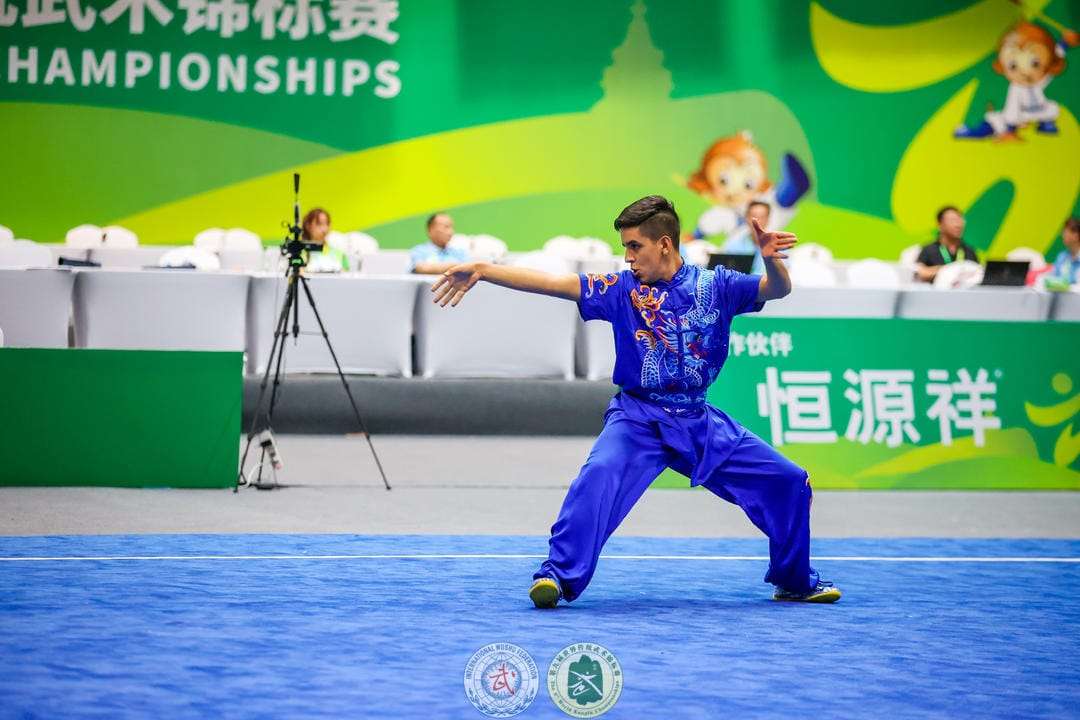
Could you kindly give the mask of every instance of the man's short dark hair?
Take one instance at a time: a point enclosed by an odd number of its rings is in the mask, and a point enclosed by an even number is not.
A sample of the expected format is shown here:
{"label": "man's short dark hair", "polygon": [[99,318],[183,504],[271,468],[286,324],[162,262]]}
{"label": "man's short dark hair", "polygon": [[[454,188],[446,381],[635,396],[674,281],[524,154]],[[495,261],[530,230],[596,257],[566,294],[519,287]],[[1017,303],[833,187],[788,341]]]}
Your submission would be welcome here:
{"label": "man's short dark hair", "polygon": [[448,215],[448,213],[444,211],[439,211],[430,215],[427,220],[426,225],[427,229],[430,229],[432,225],[438,216],[444,215]]}
{"label": "man's short dark hair", "polygon": [[943,207],[937,212],[936,217],[937,222],[940,223],[947,212],[952,211],[962,215],[961,211],[957,207],[950,205],[948,205]]}
{"label": "man's short dark hair", "polygon": [[624,208],[613,223],[616,231],[631,228],[638,228],[643,235],[655,241],[666,235],[671,239],[674,248],[678,248],[680,236],[680,221],[673,204],[663,196],[651,195],[640,199]]}
{"label": "man's short dark hair", "polygon": [[1074,232],[1080,232],[1080,221],[1077,217],[1073,216],[1067,219],[1064,224],[1064,228],[1070,230]]}
{"label": "man's short dark hair", "polygon": [[749,213],[750,209],[756,206],[763,206],[771,215],[771,205],[767,202],[760,200],[753,200],[748,203],[746,212]]}

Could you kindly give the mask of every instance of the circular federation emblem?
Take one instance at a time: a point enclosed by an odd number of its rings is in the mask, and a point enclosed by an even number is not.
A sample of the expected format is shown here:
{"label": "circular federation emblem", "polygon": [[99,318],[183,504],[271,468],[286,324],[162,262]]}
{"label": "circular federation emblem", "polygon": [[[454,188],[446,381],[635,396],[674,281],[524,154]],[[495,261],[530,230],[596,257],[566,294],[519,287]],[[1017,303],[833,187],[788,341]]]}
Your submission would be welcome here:
{"label": "circular federation emblem", "polygon": [[530,655],[521,647],[508,643],[492,643],[477,650],[467,662],[464,675],[464,684],[466,696],[476,709],[487,716],[502,718],[515,716],[529,707],[539,691],[539,672],[536,664]]}
{"label": "circular federation emblem", "polygon": [[621,666],[612,653],[602,646],[591,643],[577,643],[563,648],[554,658],[549,668],[547,682],[550,695],[557,707],[565,713],[573,717],[588,718],[599,716],[612,708],[620,696],[623,686],[623,676]]}

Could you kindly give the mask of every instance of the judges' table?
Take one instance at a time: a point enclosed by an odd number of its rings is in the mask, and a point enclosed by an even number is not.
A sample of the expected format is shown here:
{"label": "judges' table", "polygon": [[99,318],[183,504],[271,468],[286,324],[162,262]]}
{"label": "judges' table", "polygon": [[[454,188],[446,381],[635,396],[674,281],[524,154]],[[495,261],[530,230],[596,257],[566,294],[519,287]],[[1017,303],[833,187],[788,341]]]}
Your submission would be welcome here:
{"label": "judges' table", "polygon": [[249,279],[248,275],[177,270],[94,270],[77,271],[74,294],[76,347],[93,348],[184,350],[243,350],[245,343],[245,312]]}
{"label": "judges' table", "polygon": [[[412,276],[358,276],[354,274],[309,276],[309,284],[317,307],[343,371],[348,373],[412,377],[411,347],[414,307],[418,287],[425,279]],[[258,274],[252,278],[247,321],[248,373],[264,373],[273,340],[273,334],[285,296],[286,282],[281,274]],[[302,287],[299,304],[301,334],[295,344],[291,334],[286,342],[284,370],[290,372],[335,372],[334,363]]]}
{"label": "judges' table", "polygon": [[441,307],[433,303],[427,284],[420,288],[416,314],[418,363],[424,377],[558,377],[569,379],[574,378],[574,339],[577,311],[573,302],[520,292],[481,282],[474,287],[456,308]]}
{"label": "judges' table", "polygon": [[1057,321],[1061,321],[1080,322],[1080,293],[1074,292],[1055,293],[1051,317],[1050,319]]}
{"label": "judges' table", "polygon": [[977,287],[965,290],[941,290],[925,286],[916,285],[902,289],[897,311],[897,317],[912,319],[978,320],[1013,321],[1043,321],[1048,319],[1051,299],[1050,294],[1025,288],[995,287]]}
{"label": "judges' table", "polygon": [[827,287],[796,287],[787,297],[768,302],[760,314],[767,317],[823,317],[846,318],[894,318],[899,291],[894,289]]}
{"label": "judges' table", "polygon": [[74,273],[65,269],[0,269],[0,328],[4,335],[4,344],[9,347],[64,348],[68,347],[68,327],[71,314]]}

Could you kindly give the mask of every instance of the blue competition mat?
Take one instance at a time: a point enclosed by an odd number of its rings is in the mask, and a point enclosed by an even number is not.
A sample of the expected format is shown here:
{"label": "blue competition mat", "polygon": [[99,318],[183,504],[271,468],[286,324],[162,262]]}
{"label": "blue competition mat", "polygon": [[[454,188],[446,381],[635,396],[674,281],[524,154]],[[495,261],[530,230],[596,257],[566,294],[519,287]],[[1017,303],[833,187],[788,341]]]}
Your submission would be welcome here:
{"label": "blue competition mat", "polygon": [[526,596],[532,573],[546,550],[546,538],[299,535],[186,535],[1,538],[0,559],[0,717],[321,718],[402,717],[483,718],[465,697],[463,675],[470,655],[489,642],[513,642],[532,654],[542,678],[538,696],[519,718],[566,718],[550,700],[543,679],[556,652],[574,642],[593,642],[609,648],[623,666],[624,690],[608,717],[1048,717],[1078,717],[1080,705],[1080,541],[954,540],[815,540],[815,566],[842,587],[846,596],[834,607],[774,603],[764,582],[766,541],[613,538],[591,585],[579,600],[553,611],[535,611]]}

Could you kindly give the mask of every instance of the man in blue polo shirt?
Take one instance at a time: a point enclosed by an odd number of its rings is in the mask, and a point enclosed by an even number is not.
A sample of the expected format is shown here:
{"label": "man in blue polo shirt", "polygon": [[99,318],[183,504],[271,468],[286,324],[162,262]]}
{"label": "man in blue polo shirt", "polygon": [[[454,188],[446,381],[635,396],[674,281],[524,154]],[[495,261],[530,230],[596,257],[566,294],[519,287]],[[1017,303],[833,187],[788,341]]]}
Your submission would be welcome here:
{"label": "man in blue polo shirt", "polygon": [[594,572],[602,547],[649,485],[665,467],[672,467],[725,500],[738,504],[770,541],[770,565],[764,580],[775,585],[775,600],[835,602],[841,591],[820,577],[809,563],[809,515],[812,494],[807,473],[723,412],[705,402],[705,395],[727,358],[730,323],[737,314],[760,310],[765,301],[788,295],[792,283],[781,261],[797,239],[790,233],[764,231],[755,220],[751,226],[766,269],[761,278],[722,268],[712,271],[685,264],[678,254],[679,220],[672,203],[659,196],[648,196],[626,207],[615,221],[630,269],[617,274],[553,275],[530,269],[469,262],[448,269],[432,288],[437,303],[455,305],[481,279],[506,287],[575,300],[584,320],[603,319],[612,323],[617,353],[613,379],[620,388],[605,413],[605,425],[577,479],[572,483],[551,533],[548,558],[536,572],[529,595],[537,607],[554,608],[560,597],[571,602],[583,592]]}
{"label": "man in blue polo shirt", "polygon": [[449,245],[454,233],[454,225],[450,214],[438,212],[428,217],[427,225],[428,242],[414,247],[410,251],[410,271],[419,274],[440,274],[454,265],[465,262],[468,258],[464,251]]}

